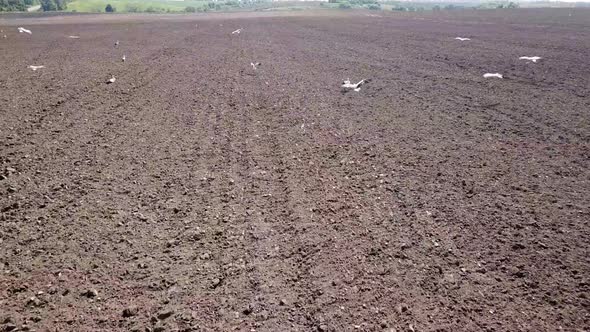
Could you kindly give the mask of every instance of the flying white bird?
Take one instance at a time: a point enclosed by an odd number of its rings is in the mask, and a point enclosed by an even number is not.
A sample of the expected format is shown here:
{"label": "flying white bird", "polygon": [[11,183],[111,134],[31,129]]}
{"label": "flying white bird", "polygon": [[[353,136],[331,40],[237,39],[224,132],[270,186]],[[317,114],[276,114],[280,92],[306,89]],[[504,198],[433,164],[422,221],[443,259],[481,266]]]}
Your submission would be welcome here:
{"label": "flying white bird", "polygon": [[457,40],[464,41],[470,41],[471,39],[469,38],[459,37],[454,38]]}
{"label": "flying white bird", "polygon": [[485,78],[501,78],[502,80],[503,76],[503,75],[498,73],[487,73],[482,76]]}
{"label": "flying white bird", "polygon": [[22,27],[18,27],[19,34],[20,33],[25,33],[32,34],[31,30],[28,30]]}
{"label": "flying white bird", "polygon": [[535,63],[539,60],[543,58],[536,56],[531,57],[525,56],[519,57],[520,60],[526,60],[531,61]]}
{"label": "flying white bird", "polygon": [[123,55],[122,60],[124,63],[126,61],[126,57],[127,56]]}
{"label": "flying white bird", "polygon": [[68,38],[75,39],[79,39],[80,37],[79,36],[71,35],[67,37],[70,37]]}
{"label": "flying white bird", "polygon": [[349,79],[348,79],[344,81],[342,85],[342,88],[352,89],[356,92],[360,91],[360,87],[364,84],[370,82],[370,80],[368,79],[366,80],[364,79],[355,84],[352,84]]}
{"label": "flying white bird", "polygon": [[31,69],[34,71],[36,71],[38,69],[44,68],[44,66],[43,65],[37,66],[31,65],[27,67]]}
{"label": "flying white bird", "polygon": [[113,75],[107,82],[107,84],[111,84],[115,82],[116,80],[116,79]]}
{"label": "flying white bird", "polygon": [[236,30],[231,33],[232,34],[237,34],[242,33],[240,32],[244,29],[240,28]]}
{"label": "flying white bird", "polygon": [[257,67],[261,65],[262,64],[258,62],[256,63],[251,62],[251,65],[255,71],[257,68]]}

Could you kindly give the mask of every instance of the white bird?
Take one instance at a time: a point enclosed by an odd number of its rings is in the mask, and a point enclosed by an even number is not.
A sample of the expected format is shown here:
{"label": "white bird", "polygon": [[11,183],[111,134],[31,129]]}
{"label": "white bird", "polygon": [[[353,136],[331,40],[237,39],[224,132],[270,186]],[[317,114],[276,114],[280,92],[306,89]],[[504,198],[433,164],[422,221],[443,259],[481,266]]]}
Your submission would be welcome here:
{"label": "white bird", "polygon": [[116,79],[113,75],[107,82],[107,84],[111,84],[115,82],[116,80]]}
{"label": "white bird", "polygon": [[498,78],[502,79],[503,77],[503,75],[498,73],[487,73],[482,76],[485,78]]}
{"label": "white bird", "polygon": [[22,27],[18,27],[19,34],[20,33],[25,33],[32,34],[31,30],[28,30]]}
{"label": "white bird", "polygon": [[237,34],[241,33],[242,29],[243,28],[240,28],[236,30],[231,33],[232,34]]}
{"label": "white bird", "polygon": [[371,81],[367,79],[367,80],[364,79],[355,84],[352,84],[348,78],[346,81],[345,79],[342,85],[342,88],[352,89],[356,92],[360,91],[360,87],[364,84],[369,82]]}
{"label": "white bird", "polygon": [[539,60],[543,58],[536,56],[529,57],[527,56],[523,56],[518,58],[521,60],[526,60],[531,61],[535,63]]}
{"label": "white bird", "polygon": [[124,63],[126,61],[126,57],[127,56],[123,55],[122,60]]}
{"label": "white bird", "polygon": [[115,47],[117,47],[119,44],[120,43],[118,39],[115,43]]}
{"label": "white bird", "polygon": [[5,35],[3,35],[3,38],[6,39],[8,37]]}
{"label": "white bird", "polygon": [[68,38],[75,39],[79,39],[80,37],[79,36],[71,35],[67,37],[70,37]]}
{"label": "white bird", "polygon": [[44,68],[44,66],[42,65],[39,66],[31,65],[27,67],[31,69],[34,71],[36,71],[38,69]]}
{"label": "white bird", "polygon": [[471,39],[469,38],[459,37],[454,38],[457,40],[464,41],[470,41]]}
{"label": "white bird", "polygon": [[261,65],[262,64],[258,62],[256,63],[251,62],[251,65],[255,71],[257,68],[257,67]]}

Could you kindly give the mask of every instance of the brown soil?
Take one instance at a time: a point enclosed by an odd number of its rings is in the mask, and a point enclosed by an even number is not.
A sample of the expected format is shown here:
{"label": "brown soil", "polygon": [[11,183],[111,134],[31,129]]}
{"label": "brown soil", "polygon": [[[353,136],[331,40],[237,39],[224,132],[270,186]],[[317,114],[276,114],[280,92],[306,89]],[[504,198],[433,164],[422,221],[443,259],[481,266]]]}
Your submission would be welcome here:
{"label": "brown soil", "polygon": [[[7,36],[0,44],[0,329],[55,331],[585,331],[590,329],[589,297],[590,133],[590,10],[523,10],[478,12],[407,14],[355,12],[348,14],[261,14],[160,17],[122,16],[100,23],[100,16],[44,19],[41,24],[30,19],[4,19],[0,24]],[[342,93],[340,83],[344,79],[373,79],[358,92]],[[16,27],[27,20],[33,35],[18,34]],[[534,65],[517,58],[536,55],[544,58]],[[485,72],[501,72],[505,79],[483,79]],[[455,41],[456,36],[472,37],[470,42]],[[32,72],[27,65],[45,65]],[[263,63],[255,71],[249,62]],[[114,74],[115,84],[105,83]]]}

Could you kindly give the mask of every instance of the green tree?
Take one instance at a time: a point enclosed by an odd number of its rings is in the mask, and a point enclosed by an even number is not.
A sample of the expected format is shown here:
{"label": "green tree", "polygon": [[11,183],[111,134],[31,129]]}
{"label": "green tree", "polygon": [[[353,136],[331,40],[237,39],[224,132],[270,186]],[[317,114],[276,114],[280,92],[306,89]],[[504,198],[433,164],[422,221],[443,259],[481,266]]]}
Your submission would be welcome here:
{"label": "green tree", "polygon": [[23,0],[7,0],[5,7],[7,8],[7,11],[26,11],[27,7],[27,6]]}
{"label": "green tree", "polygon": [[43,11],[55,11],[57,10],[57,6],[54,0],[41,0],[41,7]]}
{"label": "green tree", "polygon": [[67,4],[66,0],[55,0],[55,2],[57,10],[61,11],[66,9],[67,8]]}
{"label": "green tree", "polygon": [[116,10],[111,4],[107,4],[107,6],[105,8],[105,12],[112,13],[116,11]]}
{"label": "green tree", "polygon": [[196,8],[191,6],[187,6],[185,9],[185,12],[190,13],[194,13],[196,12]]}

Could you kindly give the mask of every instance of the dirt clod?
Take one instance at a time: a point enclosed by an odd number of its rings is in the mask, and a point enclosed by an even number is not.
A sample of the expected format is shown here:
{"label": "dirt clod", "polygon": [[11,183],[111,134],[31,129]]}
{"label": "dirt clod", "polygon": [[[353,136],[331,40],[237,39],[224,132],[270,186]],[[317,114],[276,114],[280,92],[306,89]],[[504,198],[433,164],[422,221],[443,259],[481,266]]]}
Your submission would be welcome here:
{"label": "dirt clod", "polygon": [[95,289],[89,289],[81,293],[81,295],[86,297],[89,298],[94,298],[98,296],[98,291]]}
{"label": "dirt clod", "polygon": [[174,310],[170,309],[162,311],[159,314],[158,312],[157,318],[160,320],[164,320],[170,317],[174,314]]}
{"label": "dirt clod", "polygon": [[253,311],[254,310],[252,305],[250,304],[243,309],[242,313],[245,315],[250,315]]}
{"label": "dirt clod", "polygon": [[131,306],[126,308],[125,308],[122,313],[122,316],[126,318],[132,317],[137,315],[139,311],[137,306]]}
{"label": "dirt clod", "polygon": [[322,324],[318,326],[317,329],[318,332],[328,332],[329,330],[329,329],[328,325]]}
{"label": "dirt clod", "polygon": [[17,325],[13,323],[6,323],[5,325],[4,323],[3,330],[9,332],[17,329]]}
{"label": "dirt clod", "polygon": [[27,300],[27,305],[29,306],[38,307],[42,305],[42,301],[40,299],[35,296],[31,297]]}
{"label": "dirt clod", "polygon": [[211,286],[212,288],[216,288],[221,284],[222,280],[219,278],[214,278],[211,282]]}

